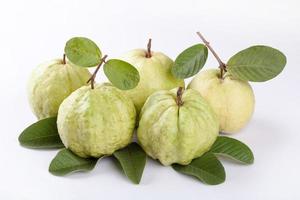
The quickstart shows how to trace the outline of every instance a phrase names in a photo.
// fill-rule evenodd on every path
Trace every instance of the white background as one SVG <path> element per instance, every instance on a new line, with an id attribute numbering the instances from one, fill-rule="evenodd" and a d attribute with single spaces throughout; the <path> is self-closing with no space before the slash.
<path id="1" fill-rule="evenodd" d="M 191 0 L 177 1 L 144 1 L 140 0 L 128 1 L 109 0 L 105 1 L 53 0 L 49 1 L 35 0 L 8 0 L 0 2 L 0 96 L 0 121 L 1 127 L 0 136 L 0 199 L 12 200 L 37 200 L 128 199 L 265 199 L 299 199 L 300 159 L 299 153 L 300 131 L 299 133 L 300 113 L 300 22 L 299 1 L 286 0 L 212 1 Z M 26 95 L 26 85 L 30 73 L 36 65 L 47 60 L 62 56 L 65 42 L 73 36 L 86 36 L 97 42 L 103 51 L 111 57 L 116 57 L 131 49 L 145 47 L 149 37 L 153 38 L 153 50 L 159 50 L 173 58 L 184 49 L 198 42 L 196 31 L 202 32 L 225 61 L 236 52 L 253 44 L 265 44 L 278 48 L 287 55 L 288 63 L 284 71 L 276 79 L 263 83 L 252 83 L 256 97 L 256 109 L 252 121 L 244 130 L 235 136 L 249 145 L 255 154 L 255 163 L 250 166 L 244 166 L 231 162 L 223 161 L 227 174 L 226 183 L 215 186 L 207 186 L 192 178 L 177 173 L 170 168 L 163 167 L 149 159 L 140 185 L 133 185 L 116 168 L 110 159 L 105 159 L 99 162 L 95 170 L 89 173 L 79 173 L 64 177 L 55 177 L 48 173 L 48 166 L 57 151 L 41 151 L 27 149 L 20 147 L 17 138 L 23 129 L 36 120 L 30 110 Z M 216 67 L 217 63 L 210 54 L 206 67 Z M 105 80 L 101 72 L 98 77 L 99 82 Z"/>

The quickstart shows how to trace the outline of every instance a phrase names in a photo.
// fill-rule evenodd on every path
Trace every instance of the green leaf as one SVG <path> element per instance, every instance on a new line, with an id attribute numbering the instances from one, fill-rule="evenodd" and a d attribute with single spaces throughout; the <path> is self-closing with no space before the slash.
<path id="1" fill-rule="evenodd" d="M 217 159 L 215 155 L 209 152 L 206 153 L 200 157 L 193 160 L 189 165 L 185 165 L 173 164 L 172 167 L 177 171 L 181 173 L 193 176 L 197 178 L 203 182 L 210 185 L 216 185 L 224 182 L 226 177 L 224 168 L 220 161 Z"/>
<path id="2" fill-rule="evenodd" d="M 181 53 L 178 56 L 175 61 L 174 65 L 171 70 L 173 75 L 177 78 L 182 79 L 188 78 L 198 73 L 203 67 L 207 59 L 208 53 L 207 47 L 205 45 L 201 44 L 197 44 L 185 50 Z"/>
<path id="3" fill-rule="evenodd" d="M 83 67 L 93 67 L 99 64 L 102 56 L 99 47 L 91 40 L 87 38 L 81 37 L 75 37 L 67 41 L 65 48 L 65 53 L 68 59 L 74 64 Z"/>
<path id="4" fill-rule="evenodd" d="M 140 181 L 142 176 L 146 161 L 146 155 L 145 153 L 137 143 L 131 143 L 130 145 L 122 149 L 117 151 L 113 154 L 114 156 L 119 162 L 125 174 L 133 183 L 138 184 L 139 184 Z"/>
<path id="5" fill-rule="evenodd" d="M 229 73 L 233 75 L 233 76 L 242 80 L 257 82 L 261 82 L 269 80 L 275 77 L 280 73 L 281 73 L 284 68 L 286 64 L 286 58 L 284 54 L 278 50 L 271 47 L 259 45 L 257 46 L 253 46 L 239 52 L 229 59 L 227 65 L 227 69 Z"/>
<path id="6" fill-rule="evenodd" d="M 224 156 L 241 162 L 245 164 L 251 164 L 254 162 L 254 158 L 253 154 L 251 150 L 248 146 L 241 142 L 235 139 L 228 137 L 222 136 L 218 136 L 217 140 L 215 142 L 212 147 L 210 151 L 211 152 L 215 154 Z"/>
<path id="7" fill-rule="evenodd" d="M 62 176 L 72 172 L 79 171 L 87 171 L 92 170 L 95 166 L 97 162 L 98 158 L 82 158 L 72 153 L 70 150 L 66 149 L 61 149 L 63 150 L 59 151 L 55 158 L 54 158 L 50 164 L 49 168 L 49 172 L 53 174 L 58 176 Z"/>
<path id="8" fill-rule="evenodd" d="M 49 118 L 43 119 L 31 125 L 22 132 L 18 138 L 21 145 L 32 148 L 60 148 L 64 147 L 63 143 L 62 143 L 58 133 L 56 122 L 57 118 L 56 117 L 53 117 Z"/>
<path id="9" fill-rule="evenodd" d="M 135 67 L 128 63 L 124 61 L 116 59 L 112 59 L 107 61 L 104 65 L 104 72 L 107 77 L 113 85 L 122 90 L 127 90 L 136 87 L 139 82 L 140 78 L 139 73 Z"/>

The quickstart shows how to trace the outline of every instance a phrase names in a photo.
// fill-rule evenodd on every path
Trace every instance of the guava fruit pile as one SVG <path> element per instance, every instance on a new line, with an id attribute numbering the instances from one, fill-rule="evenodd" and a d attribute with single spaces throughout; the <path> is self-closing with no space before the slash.
<path id="1" fill-rule="evenodd" d="M 225 63 L 221 60 L 214 50 L 201 34 L 197 33 L 203 43 L 196 44 L 182 51 L 174 61 L 164 53 L 151 51 L 151 38 L 146 49 L 138 49 L 130 51 L 118 59 L 109 59 L 108 55 L 103 55 L 97 44 L 88 38 L 76 37 L 67 41 L 62 59 L 56 59 L 40 65 L 34 70 L 29 81 L 28 94 L 31 107 L 39 121 L 26 128 L 18 138 L 21 145 L 29 148 L 44 149 L 56 148 L 60 150 L 49 166 L 49 171 L 55 175 L 61 176 L 77 171 L 87 171 L 93 169 L 100 158 L 108 157 L 112 158 L 128 178 L 134 183 L 138 184 L 141 180 L 147 157 L 157 160 L 164 166 L 170 166 L 180 173 L 192 176 L 207 184 L 214 185 L 225 182 L 225 170 L 218 158 L 219 154 L 242 164 L 252 164 L 254 160 L 252 151 L 243 143 L 233 138 L 223 135 L 238 133 L 250 120 L 254 111 L 255 102 L 254 93 L 249 82 L 265 82 L 275 77 L 282 71 L 286 64 L 286 57 L 278 50 L 268 46 L 258 45 L 247 48 L 234 55 Z M 208 56 L 209 50 L 219 63 L 218 69 L 210 69 L 199 72 L 204 66 Z M 96 75 L 102 68 L 109 82 L 105 83 L 96 83 Z M 184 79 L 195 76 L 185 89 Z M 92 75 L 87 69 L 91 67 L 96 67 Z"/>

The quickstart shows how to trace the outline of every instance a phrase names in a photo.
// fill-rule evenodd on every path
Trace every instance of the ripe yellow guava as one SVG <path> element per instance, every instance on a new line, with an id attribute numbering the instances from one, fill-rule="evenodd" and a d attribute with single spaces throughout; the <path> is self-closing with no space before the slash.
<path id="1" fill-rule="evenodd" d="M 136 67 L 139 72 L 140 76 L 140 80 L 138 85 L 133 89 L 124 91 L 133 101 L 138 113 L 141 109 L 147 98 L 149 96 L 154 92 L 160 90 L 169 90 L 180 86 L 184 87 L 184 80 L 176 79 L 171 73 L 171 68 L 174 63 L 169 57 L 162 53 L 158 52 L 151 52 L 151 57 L 146 57 L 147 50 L 142 49 L 138 49 L 130 51 L 121 57 L 124 60 Z"/>
<path id="2" fill-rule="evenodd" d="M 219 119 L 220 125 L 220 131 L 226 133 L 235 133 L 241 130 L 249 121 L 254 111 L 255 99 L 252 88 L 248 82 L 237 79 L 233 77 L 228 73 L 226 73 L 223 80 L 218 77 L 220 77 L 220 73 L 218 69 L 212 69 L 200 72 L 191 82 L 188 87 L 189 88 L 199 91 L 203 97 L 207 100 L 214 110 L 217 115 Z"/>
<path id="3" fill-rule="evenodd" d="M 65 65 L 61 59 L 57 59 L 44 63 L 40 65 L 33 71 L 28 84 L 28 94 L 29 102 L 34 113 L 37 117 L 39 119 L 56 116 L 61 102 L 75 90 L 84 85 L 91 75 L 86 68 L 78 67 L 68 61 Z"/>
<path id="4" fill-rule="evenodd" d="M 193 159 L 198 157 L 208 151 L 217 138 L 219 131 L 219 125 L 217 117 L 208 103 L 202 97 L 199 92 L 191 89 L 184 91 L 181 98 L 181 105 L 178 102 L 177 88 L 170 90 L 164 90 L 153 93 L 146 101 L 140 113 L 140 120 L 137 135 L 138 140 L 142 147 L 149 156 L 160 161 L 164 165 L 170 165 L 174 163 L 185 165 L 189 164 Z"/>
<path id="5" fill-rule="evenodd" d="M 103 155 L 110 155 L 115 151 L 126 146 L 131 142 L 136 120 L 136 111 L 133 103 L 130 98 L 123 94 L 122 91 L 108 84 L 96 84 L 94 90 L 89 86 L 84 86 L 75 91 L 68 97 L 64 100 L 59 109 L 57 121 L 58 131 L 61 139 L 66 148 L 68 148 L 80 157 L 99 157 Z"/>

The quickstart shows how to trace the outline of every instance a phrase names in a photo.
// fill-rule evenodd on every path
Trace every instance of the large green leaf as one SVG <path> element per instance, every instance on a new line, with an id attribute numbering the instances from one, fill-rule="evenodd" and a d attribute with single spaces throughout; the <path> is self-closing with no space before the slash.
<path id="1" fill-rule="evenodd" d="M 213 153 L 208 152 L 206 153 L 200 157 L 193 160 L 189 165 L 185 165 L 173 164 L 172 167 L 177 171 L 181 173 L 193 176 L 199 179 L 203 182 L 210 185 L 216 185 L 224 182 L 226 177 L 224 168 L 220 161 L 217 159 Z"/>
<path id="2" fill-rule="evenodd" d="M 178 55 L 178 56 L 175 61 L 174 65 L 171 70 L 173 75 L 177 78 L 184 79 L 192 76 L 198 73 L 203 67 L 207 59 L 208 51 L 206 46 L 202 44 L 198 44 L 188 48 Z"/>
<path id="3" fill-rule="evenodd" d="M 55 158 L 52 161 L 49 167 L 49 172 L 55 175 L 62 176 L 72 172 L 79 171 L 87 171 L 92 170 L 95 166 L 97 162 L 98 159 L 94 158 L 82 158 L 72 153 L 70 150 L 66 149 L 61 149 L 63 150 L 59 151 Z"/>
<path id="4" fill-rule="evenodd" d="M 135 67 L 128 63 L 124 61 L 116 59 L 112 59 L 107 61 L 104 65 L 104 72 L 107 77 L 113 85 L 120 89 L 125 90 L 131 89 L 135 87 L 136 87 L 139 82 L 140 78 L 139 73 Z"/>
<path id="5" fill-rule="evenodd" d="M 65 48 L 65 53 L 67 57 L 70 61 L 76 65 L 83 67 L 93 67 L 99 64 L 102 56 L 99 47 L 91 40 L 87 38 L 81 37 L 74 37 L 67 42 Z"/>
<path id="6" fill-rule="evenodd" d="M 56 122 L 57 118 L 56 117 L 53 117 L 49 118 L 43 119 L 33 124 L 28 127 L 20 134 L 19 139 L 20 144 L 26 147 L 35 148 L 60 148 L 64 147 L 63 143 L 62 143 L 58 133 Z"/>
<path id="7" fill-rule="evenodd" d="M 251 164 L 254 162 L 254 158 L 253 154 L 251 150 L 248 146 L 241 142 L 235 139 L 228 137 L 223 136 L 219 136 L 213 145 L 210 151 L 215 154 L 225 156 L 241 162 L 245 164 Z"/>
<path id="8" fill-rule="evenodd" d="M 139 184 L 140 181 L 142 176 L 146 161 L 146 155 L 145 153 L 137 143 L 131 143 L 130 145 L 122 149 L 117 151 L 113 154 L 114 156 L 119 162 L 125 174 L 133 183 L 138 184 Z"/>
<path id="9" fill-rule="evenodd" d="M 229 59 L 227 65 L 227 69 L 230 74 L 237 78 L 244 80 L 257 82 L 261 82 L 269 80 L 275 77 L 280 73 L 281 73 L 284 68 L 286 64 L 286 58 L 284 54 L 278 50 L 271 47 L 259 45 L 257 46 L 253 46 L 239 52 Z"/>

